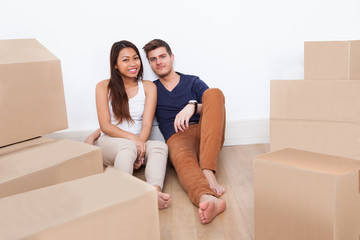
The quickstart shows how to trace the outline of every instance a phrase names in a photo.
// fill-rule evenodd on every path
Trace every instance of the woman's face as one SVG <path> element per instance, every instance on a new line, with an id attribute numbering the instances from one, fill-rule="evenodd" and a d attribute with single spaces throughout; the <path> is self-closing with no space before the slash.
<path id="1" fill-rule="evenodd" d="M 123 48 L 119 53 L 119 54 L 115 68 L 118 69 L 123 79 L 126 78 L 136 78 L 141 68 L 141 63 L 140 58 L 136 52 L 133 48 L 127 47 L 128 48 Z"/>

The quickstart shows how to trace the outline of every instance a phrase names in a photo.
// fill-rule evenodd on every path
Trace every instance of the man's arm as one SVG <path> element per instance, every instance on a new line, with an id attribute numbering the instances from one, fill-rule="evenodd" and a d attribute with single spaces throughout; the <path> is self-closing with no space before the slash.
<path id="1" fill-rule="evenodd" d="M 175 132 L 181 131 L 182 132 L 188 129 L 189 127 L 189 121 L 191 117 L 195 114 L 195 105 L 193 104 L 187 104 L 176 116 L 174 123 Z M 200 103 L 202 98 L 203 93 L 209 88 L 199 77 L 195 76 L 193 76 L 193 84 L 192 89 L 194 90 L 195 94 L 195 99 L 198 103 L 197 104 L 196 114 L 197 113 L 201 115 L 202 111 L 202 104 Z"/>
<path id="2" fill-rule="evenodd" d="M 181 131 L 182 132 L 188 130 L 189 126 L 189 121 L 191 117 L 195 114 L 195 105 L 193 104 L 187 104 L 176 116 L 174 123 L 175 132 Z M 198 103 L 197 105 L 197 109 L 196 113 L 201 114 L 202 110 L 202 104 Z"/>

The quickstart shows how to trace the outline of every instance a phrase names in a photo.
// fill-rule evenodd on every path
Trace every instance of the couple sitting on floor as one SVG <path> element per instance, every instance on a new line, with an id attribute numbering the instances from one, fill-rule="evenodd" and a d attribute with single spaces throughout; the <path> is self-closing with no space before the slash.
<path id="1" fill-rule="evenodd" d="M 146 164 L 145 175 L 146 181 L 156 187 L 158 191 L 158 203 L 159 209 L 168 208 L 171 202 L 171 197 L 162 191 L 169 150 L 169 161 L 174 166 L 180 182 L 193 204 L 199 207 L 198 215 L 201 223 L 209 223 L 220 213 L 224 211 L 226 207 L 225 201 L 220 198 L 226 190 L 217 182 L 215 175 L 218 157 L 224 141 L 225 123 L 225 101 L 223 93 L 218 89 L 211 89 L 201 80 L 195 76 L 182 74 L 175 71 L 173 67 L 174 59 L 171 49 L 165 41 L 158 39 L 154 39 L 145 45 L 143 49 L 152 69 L 160 79 L 153 82 L 142 80 L 143 72 L 143 67 L 139 51 L 135 45 L 127 41 L 121 41 L 113 44 L 110 55 L 111 74 L 110 79 L 99 82 L 96 87 L 96 105 L 100 129 L 89 135 L 85 141 L 90 144 L 94 144 L 102 148 L 104 164 L 132 174 L 134 170 Z M 166 142 L 148 140 L 151 130 L 155 113 L 162 133 Z"/>

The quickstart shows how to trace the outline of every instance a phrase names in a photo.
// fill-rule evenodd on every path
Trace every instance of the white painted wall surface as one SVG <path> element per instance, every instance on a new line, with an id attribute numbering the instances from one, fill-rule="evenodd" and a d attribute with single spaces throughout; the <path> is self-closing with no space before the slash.
<path id="1" fill-rule="evenodd" d="M 197 75 L 210 86 L 221 88 L 225 94 L 228 124 L 236 130 L 238 122 L 242 127 L 251 126 L 250 122 L 261 123 L 259 136 L 253 136 L 254 140 L 268 137 L 269 97 L 269 84 L 271 79 L 303 79 L 303 41 L 324 40 L 347 40 L 360 39 L 360 0 L 306 0 L 300 1 L 278 0 L 224 0 L 220 1 L 208 0 L 178 0 L 135 0 L 131 1 L 115 0 L 92 1 L 88 0 L 0 0 L 0 39 L 25 38 L 36 38 L 58 57 L 61 59 L 69 123 L 69 131 L 84 131 L 97 128 L 97 121 L 94 91 L 97 82 L 109 77 L 109 54 L 112 43 L 124 39 L 132 41 L 141 49 L 143 45 L 154 38 L 162 38 L 170 44 L 175 55 L 175 67 L 177 71 Z M 152 72 L 143 54 L 146 79 L 155 81 L 156 77 Z"/>

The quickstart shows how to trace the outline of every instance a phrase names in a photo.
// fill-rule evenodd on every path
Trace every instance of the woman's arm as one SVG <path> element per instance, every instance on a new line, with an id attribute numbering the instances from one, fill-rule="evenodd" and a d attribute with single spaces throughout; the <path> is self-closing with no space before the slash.
<path id="1" fill-rule="evenodd" d="M 152 81 L 143 80 L 144 89 L 146 97 L 144 110 L 142 124 L 141 133 L 140 131 L 139 137 L 142 141 L 146 142 L 150 135 L 154 117 L 156 107 L 157 97 L 157 90 L 155 85 Z"/>
<path id="2" fill-rule="evenodd" d="M 97 130 L 92 133 L 88 136 L 86 138 L 84 142 L 89 144 L 94 145 L 94 142 L 100 137 L 101 133 L 101 129 L 99 127 Z"/>

